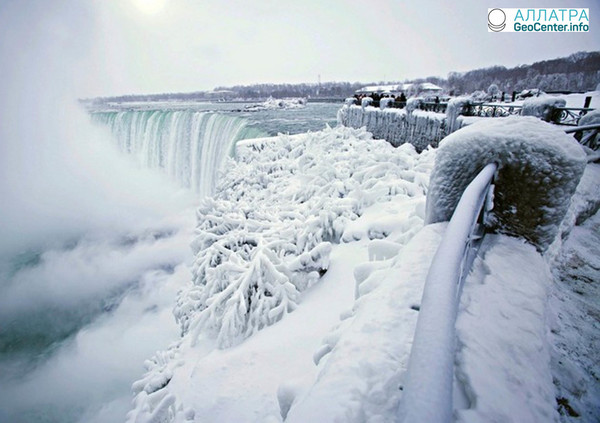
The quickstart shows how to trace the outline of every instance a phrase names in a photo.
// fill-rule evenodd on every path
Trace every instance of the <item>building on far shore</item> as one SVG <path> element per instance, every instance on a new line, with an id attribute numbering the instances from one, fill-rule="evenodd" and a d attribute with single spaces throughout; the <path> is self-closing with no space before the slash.
<path id="1" fill-rule="evenodd" d="M 411 83 L 395 84 L 390 85 L 368 86 L 363 87 L 356 91 L 356 94 L 369 94 L 376 93 L 380 95 L 385 94 L 395 95 L 396 96 L 401 94 L 415 91 L 421 95 L 429 96 L 434 95 L 438 95 L 442 93 L 443 89 L 435 84 L 428 82 L 415 84 Z"/>

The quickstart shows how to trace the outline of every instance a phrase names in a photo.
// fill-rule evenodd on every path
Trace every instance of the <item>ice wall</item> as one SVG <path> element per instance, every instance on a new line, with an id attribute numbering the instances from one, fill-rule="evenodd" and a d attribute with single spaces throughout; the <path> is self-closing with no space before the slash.
<path id="1" fill-rule="evenodd" d="M 406 143 L 413 144 L 418 152 L 422 151 L 430 145 L 436 146 L 446 134 L 445 127 L 445 115 L 436 113 L 417 110 L 407 112 L 405 109 L 392 109 L 388 108 L 382 110 L 372 107 L 346 106 L 338 112 L 338 121 L 345 126 L 356 128 L 364 127 L 378 139 L 384 139 L 396 146 Z"/>
<path id="2" fill-rule="evenodd" d="M 494 206 L 486 226 L 498 232 L 527 239 L 542 252 L 553 241 L 586 165 L 586 158 L 582 148 L 573 137 L 567 135 L 559 128 L 532 117 L 509 117 L 501 119 L 492 119 L 476 123 L 451 134 L 440 144 L 427 198 L 427 224 L 449 220 L 466 186 L 487 163 L 496 162 L 498 167 L 495 183 Z"/>

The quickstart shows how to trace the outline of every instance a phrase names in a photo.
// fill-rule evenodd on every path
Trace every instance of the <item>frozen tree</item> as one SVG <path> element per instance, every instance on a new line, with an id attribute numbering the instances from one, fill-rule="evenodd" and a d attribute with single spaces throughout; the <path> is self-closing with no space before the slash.
<path id="1" fill-rule="evenodd" d="M 493 99 L 495 97 L 500 93 L 500 91 L 497 84 L 493 83 L 488 87 L 487 92 L 488 96 Z"/>
<path id="2" fill-rule="evenodd" d="M 224 348 L 237 344 L 257 331 L 276 322 L 297 307 L 301 293 L 316 283 L 328 268 L 331 244 L 340 241 L 348 224 L 359 217 L 364 207 L 390 196 L 409 193 L 400 176 L 411 165 L 405 159 L 418 156 L 412 147 L 396 150 L 388 142 L 373 140 L 365 130 L 339 127 L 308 135 L 302 141 L 293 136 L 282 136 L 265 141 L 241 142 L 238 147 L 237 161 L 230 160 L 214 198 L 205 199 L 198 209 L 196 235 L 192 245 L 195 257 L 192 268 L 193 282 L 181 291 L 174 312 L 184 335 L 189 333 L 192 344 L 202 336 L 216 337 L 218 346 Z"/>

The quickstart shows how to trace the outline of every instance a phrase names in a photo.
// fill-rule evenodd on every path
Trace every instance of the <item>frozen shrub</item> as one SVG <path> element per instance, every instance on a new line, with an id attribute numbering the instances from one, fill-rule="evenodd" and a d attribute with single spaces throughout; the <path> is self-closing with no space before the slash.
<path id="1" fill-rule="evenodd" d="M 481 90 L 477 90 L 471 94 L 471 99 L 474 101 L 478 102 L 482 102 L 488 100 L 488 94 L 485 92 Z"/>
<path id="2" fill-rule="evenodd" d="M 297 307 L 301 293 L 315 284 L 328 268 L 331 243 L 339 242 L 348 223 L 357 219 L 365 206 L 398 195 L 398 182 L 420 157 L 412 148 L 395 149 L 386 142 L 374 140 L 365 130 L 340 127 L 298 137 L 282 135 L 271 139 L 245 143 L 238 147 L 237 161 L 229 160 L 227 172 L 223 174 L 215 197 L 204 200 L 197 211 L 196 237 L 192 243 L 195 260 L 192 267 L 193 283 L 180 292 L 174 312 L 183 334 L 190 334 L 192 345 L 201 334 L 216 338 L 219 347 L 224 348 L 237 344 L 257 331 L 278 321 Z M 424 179 L 416 171 L 414 176 L 417 181 Z"/>
<path id="3" fill-rule="evenodd" d="M 586 160 L 582 148 L 572 137 L 565 134 L 561 129 L 532 117 L 507 117 L 479 122 L 451 134 L 441 142 L 432 174 L 427 199 L 426 223 L 432 223 L 449 220 L 464 189 L 486 164 L 495 161 L 498 165 L 494 195 L 494 207 L 486 226 L 501 233 L 525 238 L 543 252 L 552 242 L 585 167 Z"/>
<path id="4" fill-rule="evenodd" d="M 493 98 L 499 94 L 500 92 L 498 85 L 494 83 L 493 83 L 488 87 L 487 92 L 489 98 Z"/>

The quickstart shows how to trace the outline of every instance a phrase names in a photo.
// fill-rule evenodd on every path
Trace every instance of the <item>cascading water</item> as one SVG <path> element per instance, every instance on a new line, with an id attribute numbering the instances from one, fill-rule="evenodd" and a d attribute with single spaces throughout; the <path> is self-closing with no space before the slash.
<path id="1" fill-rule="evenodd" d="M 178 111 L 158 110 L 130 111 L 92 112 L 92 120 L 97 123 L 108 125 L 116 140 L 120 149 L 137 157 L 142 164 L 151 168 L 161 168 L 180 185 L 202 195 L 210 195 L 214 187 L 217 175 L 227 156 L 231 154 L 237 141 L 244 139 L 266 136 L 265 132 L 249 125 L 246 119 L 224 114 L 182 110 Z"/>

